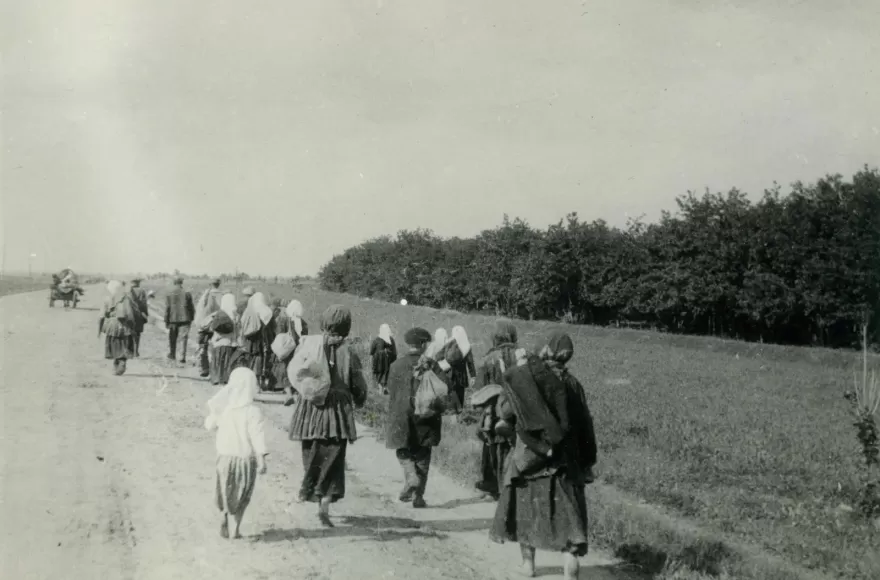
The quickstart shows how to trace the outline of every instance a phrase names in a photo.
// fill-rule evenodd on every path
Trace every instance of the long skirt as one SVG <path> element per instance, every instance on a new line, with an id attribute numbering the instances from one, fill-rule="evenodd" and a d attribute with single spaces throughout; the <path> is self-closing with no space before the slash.
<path id="1" fill-rule="evenodd" d="M 503 489 L 497 506 L 490 537 L 495 542 L 502 543 L 506 541 L 515 542 L 541 550 L 564 552 L 582 556 L 588 552 L 587 511 L 584 486 L 574 484 L 560 473 L 552 476 L 520 481 Z"/>
<path id="2" fill-rule="evenodd" d="M 249 363 L 248 357 L 245 352 L 235 346 L 222 346 L 213 348 L 213 357 L 210 364 L 210 376 L 212 384 L 217 385 L 227 385 L 231 371 L 240 366 L 248 367 Z"/>
<path id="3" fill-rule="evenodd" d="M 105 340 L 105 350 L 104 355 L 106 359 L 114 361 L 114 373 L 118 375 L 124 374 L 126 370 L 126 360 L 133 357 L 134 351 L 134 340 L 133 336 L 114 336 L 106 335 Z"/>
<path id="4" fill-rule="evenodd" d="M 387 383 L 391 364 L 389 352 L 385 349 L 381 349 L 373 356 L 372 365 L 373 377 L 380 386 L 385 387 Z"/>
<path id="5" fill-rule="evenodd" d="M 292 355 L 289 360 L 282 360 L 273 355 L 272 374 L 274 378 L 274 384 L 271 386 L 276 390 L 283 390 L 292 388 L 292 387 L 287 374 L 287 370 L 290 359 L 292 359 Z"/>
<path id="6" fill-rule="evenodd" d="M 257 461 L 255 457 L 246 458 L 224 455 L 219 455 L 216 464 L 216 505 L 221 512 L 241 516 L 250 503 L 257 477 Z"/>
<path id="7" fill-rule="evenodd" d="M 300 501 L 318 502 L 324 497 L 329 497 L 331 502 L 335 502 L 345 497 L 345 458 L 348 441 L 344 439 L 313 439 L 302 441 L 302 458 L 304 475 L 299 494 Z"/>
<path id="8" fill-rule="evenodd" d="M 481 479 L 476 485 L 477 489 L 490 494 L 497 499 L 500 493 L 501 483 L 504 477 L 504 471 L 505 461 L 511 447 L 508 441 L 494 443 L 492 442 L 483 444 L 481 460 Z"/>

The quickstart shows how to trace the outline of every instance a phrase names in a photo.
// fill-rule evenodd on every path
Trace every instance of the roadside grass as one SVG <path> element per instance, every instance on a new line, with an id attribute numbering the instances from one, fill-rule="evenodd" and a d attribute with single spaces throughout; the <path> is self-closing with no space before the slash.
<path id="1" fill-rule="evenodd" d="M 23 276 L 14 276 L 4 275 L 0 281 L 0 296 L 29 292 L 45 289 L 47 293 L 46 295 L 48 301 L 48 290 L 52 280 L 51 276 L 45 275 L 37 275 L 33 277 Z"/>
<path id="2" fill-rule="evenodd" d="M 851 509 L 859 493 L 859 451 L 847 402 L 843 398 L 860 355 L 850 352 L 745 343 L 717 339 L 539 322 L 516 321 L 522 345 L 535 348 L 551 329 L 562 328 L 571 334 L 577 348 L 571 370 L 585 386 L 596 424 L 600 453 L 597 484 L 589 487 L 591 531 L 595 542 L 606 546 L 664 578 L 698 578 L 702 574 L 772 580 L 832 576 L 856 579 L 880 578 L 880 530 L 857 517 Z M 462 324 L 468 331 L 477 359 L 487 351 L 494 317 L 386 303 L 312 289 L 296 291 L 288 285 L 257 285 L 268 297 L 298 298 L 304 305 L 307 321 L 317 330 L 319 314 L 332 303 L 347 304 L 355 315 L 351 334 L 368 370 L 367 348 L 382 322 L 390 324 L 397 337 L 414 324 L 432 330 Z M 443 440 L 435 455 L 438 468 L 467 485 L 476 481 L 480 447 L 466 416 L 459 424 L 445 424 Z M 386 400 L 370 378 L 371 398 L 359 415 L 360 420 L 382 431 Z M 195 298 L 204 286 L 192 288 Z"/>

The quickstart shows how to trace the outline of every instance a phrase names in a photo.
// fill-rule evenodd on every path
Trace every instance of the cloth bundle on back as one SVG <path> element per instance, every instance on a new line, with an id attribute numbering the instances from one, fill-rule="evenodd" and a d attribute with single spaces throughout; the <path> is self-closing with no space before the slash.
<path id="1" fill-rule="evenodd" d="M 248 305 L 241 319 L 241 344 L 243 349 L 249 356 L 252 370 L 256 373 L 261 382 L 261 386 L 268 387 L 273 378 L 270 373 L 272 358 L 271 345 L 275 338 L 275 331 L 273 318 L 274 312 L 266 303 L 263 293 L 257 292 L 248 300 Z"/>
<path id="2" fill-rule="evenodd" d="M 253 402 L 258 389 L 257 377 L 249 368 L 237 368 L 231 373 L 228 384 L 208 402 L 208 414 L 204 426 L 209 430 L 217 429 L 216 446 L 217 453 L 215 499 L 222 516 L 220 533 L 224 537 L 230 537 L 228 526 L 228 516 L 233 515 L 235 528 L 231 538 L 240 538 L 240 526 L 245 511 L 251 500 L 255 485 L 257 474 L 266 472 L 265 457 L 267 453 L 264 432 L 264 418 L 259 408 Z"/>
<path id="3" fill-rule="evenodd" d="M 210 377 L 213 385 L 227 384 L 232 371 L 240 367 L 249 367 L 250 363 L 249 357 L 238 345 L 236 341 L 236 332 L 238 316 L 235 295 L 226 292 L 221 299 L 220 310 L 215 313 L 209 327 L 213 334 L 211 341 L 213 349 L 213 356 L 210 362 Z"/>

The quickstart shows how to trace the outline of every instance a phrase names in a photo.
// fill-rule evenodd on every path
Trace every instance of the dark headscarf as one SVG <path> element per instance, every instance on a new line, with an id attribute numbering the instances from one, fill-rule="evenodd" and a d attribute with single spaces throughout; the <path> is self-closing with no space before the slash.
<path id="1" fill-rule="evenodd" d="M 404 336 L 404 340 L 407 345 L 415 347 L 421 346 L 432 341 L 432 335 L 425 328 L 416 327 L 407 331 Z"/>
<path id="2" fill-rule="evenodd" d="M 518 340 L 517 330 L 513 323 L 508 319 L 498 319 L 495 324 L 492 337 L 493 341 L 493 347 L 498 347 L 507 344 L 515 345 Z"/>
<path id="3" fill-rule="evenodd" d="M 351 311 L 346 306 L 338 305 L 332 305 L 322 314 L 321 321 L 321 327 L 324 332 L 330 333 L 345 337 L 350 333 L 352 321 Z"/>
<path id="4" fill-rule="evenodd" d="M 546 361 L 560 365 L 564 365 L 572 358 L 574 349 L 573 342 L 567 334 L 561 331 L 554 331 L 548 338 L 547 343 L 541 351 L 541 358 Z"/>

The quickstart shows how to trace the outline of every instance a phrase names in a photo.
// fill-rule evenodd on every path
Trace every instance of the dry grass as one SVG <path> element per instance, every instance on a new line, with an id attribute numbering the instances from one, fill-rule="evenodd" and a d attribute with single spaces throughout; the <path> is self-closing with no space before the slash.
<path id="1" fill-rule="evenodd" d="M 34 277 L 22 276 L 14 276 L 4 275 L 0 281 L 0 296 L 29 292 L 42 289 L 46 290 L 48 300 L 48 289 L 52 282 L 51 276 L 41 275 L 35 275 Z"/>
<path id="2" fill-rule="evenodd" d="M 880 578 L 880 532 L 848 510 L 859 494 L 859 453 L 848 405 L 841 395 L 848 386 L 859 355 L 840 351 L 747 344 L 721 340 L 579 326 L 565 326 L 577 346 L 572 370 L 585 386 L 596 422 L 600 448 L 599 484 L 591 490 L 591 527 L 596 541 L 619 549 L 631 560 L 662 554 L 664 563 L 654 570 L 676 578 L 695 568 L 702 573 L 729 573 L 742 578 L 800 578 L 812 570 L 855 579 Z M 477 357 L 486 352 L 493 318 L 410 306 L 405 307 L 309 289 L 296 293 L 314 327 L 321 311 L 333 302 L 348 305 L 354 313 L 353 339 L 366 346 L 384 321 L 399 335 L 415 324 L 431 330 L 462 323 L 469 332 Z M 436 459 L 441 469 L 465 483 L 475 481 L 479 447 L 470 424 L 448 426 Z M 557 323 L 517 322 L 522 344 L 534 347 Z M 376 390 L 360 417 L 375 426 L 382 426 L 385 400 Z M 268 285 L 260 287 L 268 295 L 295 297 L 291 287 Z"/>

